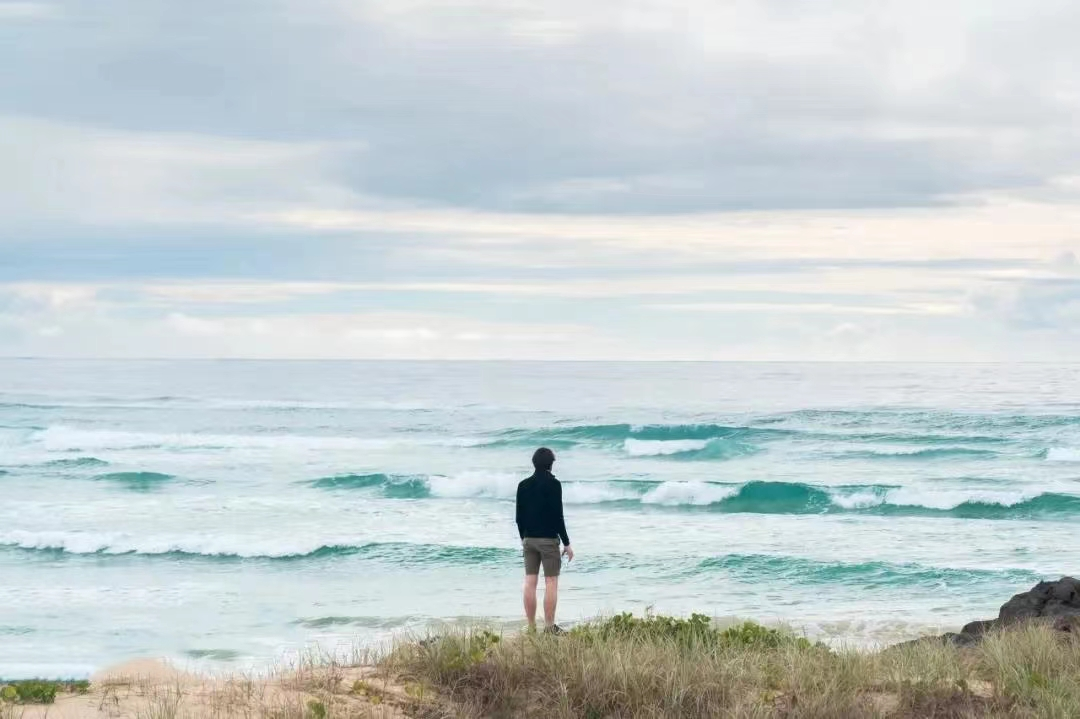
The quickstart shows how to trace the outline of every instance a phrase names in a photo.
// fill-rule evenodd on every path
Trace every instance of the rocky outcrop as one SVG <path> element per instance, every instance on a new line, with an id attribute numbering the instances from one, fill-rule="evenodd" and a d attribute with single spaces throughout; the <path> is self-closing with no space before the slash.
<path id="1" fill-rule="evenodd" d="M 975 621 L 964 626 L 959 633 L 950 633 L 940 637 L 945 641 L 960 645 L 975 644 L 985 633 L 1023 622 L 1031 621 L 1046 622 L 1056 630 L 1080 635 L 1080 580 L 1070 577 L 1064 577 L 1058 581 L 1041 582 L 1030 590 L 1016 595 L 1002 606 L 996 619 Z"/>

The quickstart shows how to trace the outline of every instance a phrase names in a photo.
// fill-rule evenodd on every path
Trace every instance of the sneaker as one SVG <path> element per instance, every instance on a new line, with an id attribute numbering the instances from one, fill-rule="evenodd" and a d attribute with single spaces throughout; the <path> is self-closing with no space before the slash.
<path id="1" fill-rule="evenodd" d="M 563 629 L 557 625 L 551 625 L 545 629 L 545 634 L 556 635 L 554 636 L 562 635 L 565 633 Z"/>

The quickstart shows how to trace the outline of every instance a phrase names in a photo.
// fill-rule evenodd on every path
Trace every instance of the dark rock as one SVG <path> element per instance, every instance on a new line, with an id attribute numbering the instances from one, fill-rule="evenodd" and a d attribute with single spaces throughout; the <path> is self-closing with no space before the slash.
<path id="1" fill-rule="evenodd" d="M 1039 583 L 1025 594 L 1029 594 L 1044 598 L 1049 598 L 1052 593 L 1056 582 L 1044 581 Z"/>
<path id="2" fill-rule="evenodd" d="M 965 646 L 969 646 L 978 642 L 981 635 L 973 634 L 968 634 L 963 632 L 957 633 L 947 633 L 942 637 L 946 643 L 961 647 Z"/>
<path id="3" fill-rule="evenodd" d="M 969 623 L 961 629 L 960 634 L 971 637 L 978 637 L 998 627 L 998 620 L 978 620 Z"/>
<path id="4" fill-rule="evenodd" d="M 1039 616 L 1047 617 L 1070 616 L 1080 615 L 1080 608 L 1071 604 L 1057 600 L 1051 599 L 1041 608 Z"/>
<path id="5" fill-rule="evenodd" d="M 1045 622 L 1055 630 L 1080 637 L 1080 580 L 1070 577 L 1065 577 L 1055 582 L 1041 582 L 1028 591 L 1015 595 L 1000 608 L 998 619 L 973 621 L 964 626 L 959 633 L 949 633 L 933 639 L 958 646 L 968 646 L 977 642 L 987 633 L 1019 622 L 1036 621 Z"/>
<path id="6" fill-rule="evenodd" d="M 1065 616 L 1080 615 L 1080 581 L 1070 577 L 1064 577 L 1056 582 L 1041 582 L 1027 592 L 1016 595 L 1000 608 L 999 618 L 1004 624 L 1044 616 Z"/>
<path id="7" fill-rule="evenodd" d="M 1016 595 L 1000 608 L 998 619 L 1003 623 L 1010 623 L 1038 616 L 1041 608 L 1045 603 L 1046 599 L 1038 591 L 1038 587 L 1030 591 Z"/>
<path id="8" fill-rule="evenodd" d="M 1050 598 L 1067 604 L 1076 601 L 1078 593 L 1080 595 L 1080 581 L 1069 577 L 1060 579 L 1053 587 L 1050 592 Z"/>

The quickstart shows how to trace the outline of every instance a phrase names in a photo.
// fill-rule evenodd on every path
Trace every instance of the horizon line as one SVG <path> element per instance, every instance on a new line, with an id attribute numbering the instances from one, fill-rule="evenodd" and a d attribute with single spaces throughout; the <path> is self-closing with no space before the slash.
<path id="1" fill-rule="evenodd" d="M 84 357 L 21 355 L 0 355 L 0 361 L 166 362 L 355 362 L 378 363 L 462 363 L 581 364 L 841 364 L 922 365 L 1080 365 L 1080 360 L 1055 361 L 1047 360 L 884 360 L 860 359 L 819 360 L 809 359 L 660 359 L 638 358 L 609 359 L 603 358 L 587 359 L 459 358 L 378 358 L 264 357 Z"/>

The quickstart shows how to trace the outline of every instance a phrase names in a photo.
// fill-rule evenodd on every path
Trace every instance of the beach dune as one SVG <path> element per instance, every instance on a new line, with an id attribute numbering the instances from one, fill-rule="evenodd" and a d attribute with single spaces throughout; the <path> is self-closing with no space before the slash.
<path id="1" fill-rule="evenodd" d="M 387 679 L 374 666 L 340 667 L 335 665 L 311 666 L 274 672 L 266 676 L 209 676 L 185 671 L 163 660 L 141 659 L 114 666 L 93 676 L 88 692 L 60 694 L 54 703 L 45 705 L 0 705 L 0 719 L 47 719 L 220 719 L 264 717 L 279 719 L 316 719 L 339 716 L 378 719 L 399 719 L 406 717 L 398 704 L 410 700 L 403 687 Z"/>

